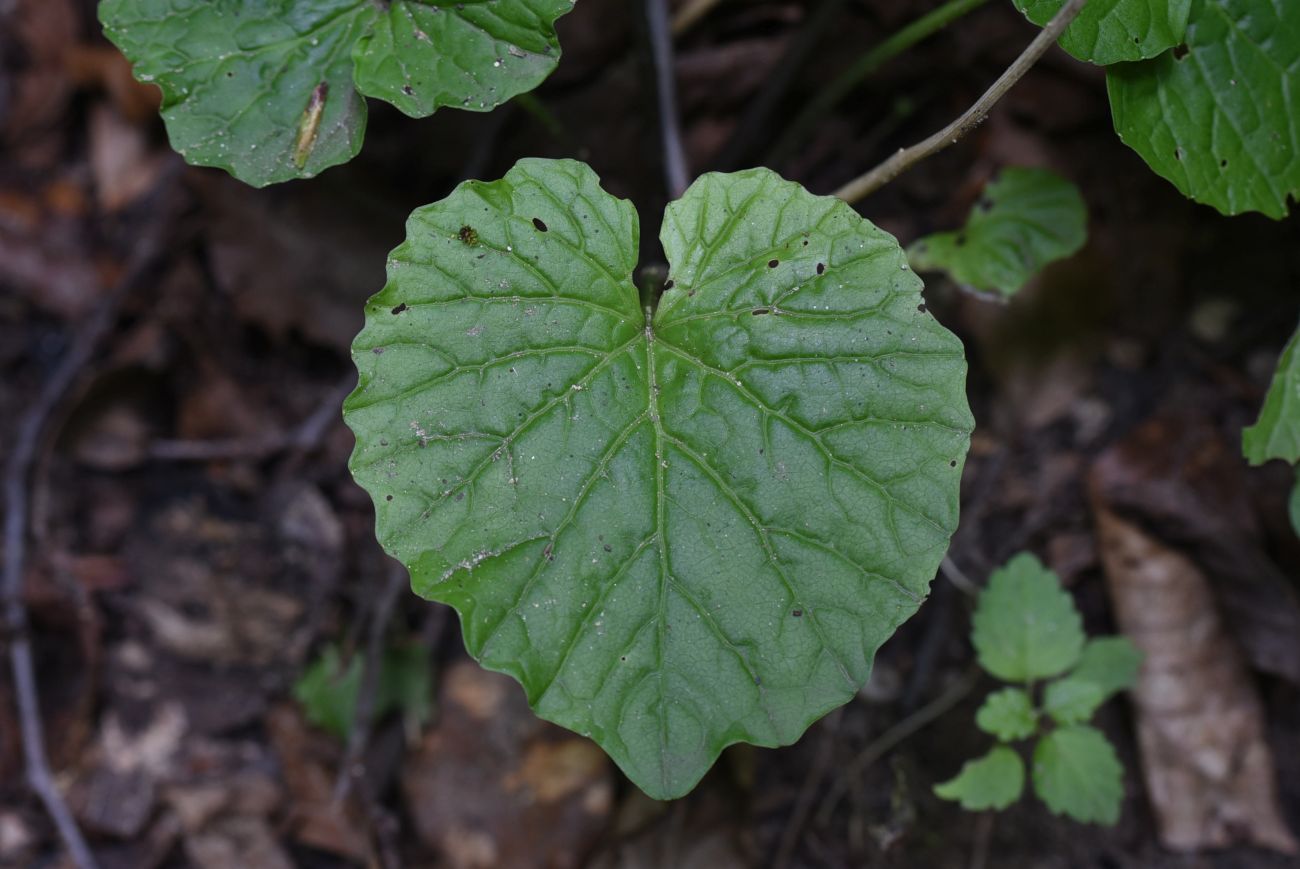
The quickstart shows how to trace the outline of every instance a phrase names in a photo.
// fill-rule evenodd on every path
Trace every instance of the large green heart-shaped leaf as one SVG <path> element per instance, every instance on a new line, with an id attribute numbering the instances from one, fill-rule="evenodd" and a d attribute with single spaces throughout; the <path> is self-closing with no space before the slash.
<path id="1" fill-rule="evenodd" d="M 1061 36 L 1059 43 L 1062 48 L 1080 60 L 1102 65 L 1152 58 L 1181 43 L 1186 31 L 1191 0 L 1090 0 Z M 1066 0 L 1014 0 L 1016 7 L 1037 25 L 1046 25 L 1064 4 Z"/>
<path id="2" fill-rule="evenodd" d="M 1008 167 L 989 183 L 960 230 L 935 233 L 919 239 L 907 248 L 911 263 L 916 270 L 947 270 L 957 282 L 982 290 L 995 290 L 1008 298 L 1018 292 L 1026 282 L 1049 263 L 1076 253 L 1087 240 L 1087 209 L 1076 186 L 1047 169 L 1027 167 Z"/>
<path id="3" fill-rule="evenodd" d="M 817 197 L 765 170 L 702 177 L 667 211 L 662 237 L 674 282 L 648 320 L 632 281 L 640 233 L 632 206 L 605 193 L 588 167 L 570 161 L 524 160 L 497 183 L 466 182 L 445 200 L 415 211 L 389 265 L 389 284 L 367 305 L 367 324 L 353 347 L 361 382 L 344 409 L 358 440 L 351 471 L 374 498 L 381 544 L 409 568 L 417 593 L 457 607 L 469 651 L 486 666 L 518 678 L 539 715 L 596 739 L 645 792 L 664 799 L 688 792 L 725 746 L 740 740 L 770 746 L 793 742 L 815 718 L 852 698 L 867 677 L 875 650 L 921 602 L 957 521 L 959 480 L 972 424 L 964 394 L 965 364 L 960 342 L 925 311 L 917 280 L 895 240 L 833 198 Z"/>
<path id="4" fill-rule="evenodd" d="M 554 69 L 560 55 L 553 22 L 572 8 L 573 0 L 472 0 L 443 4 L 403 0 L 381 3 L 370 0 L 104 0 L 99 9 L 105 33 L 133 63 L 136 76 L 163 89 L 162 113 L 173 147 L 191 164 L 220 167 L 255 186 L 314 175 L 357 154 L 364 135 L 367 108 L 359 92 L 389 100 L 409 115 L 424 116 L 445 105 L 483 112 L 537 85 Z"/>
<path id="5" fill-rule="evenodd" d="M 1300 3 L 1283 0 L 1193 0 L 1185 45 L 1152 60 L 1108 68 L 1107 82 L 1116 130 L 1122 140 L 1140 154 L 1150 167 L 1189 197 L 1230 215 L 1256 210 L 1279 220 L 1287 214 L 1288 200 L 1300 194 L 1300 64 Z"/>

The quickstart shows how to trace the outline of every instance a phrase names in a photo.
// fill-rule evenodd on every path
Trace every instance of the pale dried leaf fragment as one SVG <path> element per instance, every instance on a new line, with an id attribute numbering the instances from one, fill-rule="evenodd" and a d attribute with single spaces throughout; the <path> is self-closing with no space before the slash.
<path id="1" fill-rule="evenodd" d="M 1095 501 L 1094 506 L 1107 580 L 1120 628 L 1145 655 L 1134 694 L 1144 777 L 1157 816 L 1162 844 L 1174 850 L 1198 850 L 1245 842 L 1289 854 L 1297 853 L 1297 842 L 1280 817 L 1271 751 L 1265 739 L 1262 708 L 1241 653 L 1223 628 L 1206 575 L 1190 559 L 1163 544 Z"/>

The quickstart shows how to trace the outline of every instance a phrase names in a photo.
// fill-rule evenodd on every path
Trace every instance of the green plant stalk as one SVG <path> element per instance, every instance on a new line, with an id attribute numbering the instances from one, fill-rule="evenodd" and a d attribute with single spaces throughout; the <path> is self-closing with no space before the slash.
<path id="1" fill-rule="evenodd" d="M 775 162 L 787 157 L 804 138 L 808 130 L 864 80 L 882 66 L 919 42 L 972 11 L 986 4 L 989 0 L 947 0 L 949 1 L 910 23 L 870 49 L 832 81 L 797 115 L 772 150 L 771 161 Z"/>

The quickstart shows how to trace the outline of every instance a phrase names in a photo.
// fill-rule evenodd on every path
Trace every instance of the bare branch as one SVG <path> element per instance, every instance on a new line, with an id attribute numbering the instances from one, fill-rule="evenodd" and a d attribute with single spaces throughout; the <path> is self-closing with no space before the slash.
<path id="1" fill-rule="evenodd" d="M 953 144 L 980 124 L 992 108 L 1028 71 L 1055 42 L 1083 8 L 1087 0 L 1069 0 L 1049 22 L 1016 60 L 970 108 L 946 127 L 917 144 L 900 150 L 880 164 L 837 190 L 834 195 L 850 203 L 858 202 L 919 162 Z"/>

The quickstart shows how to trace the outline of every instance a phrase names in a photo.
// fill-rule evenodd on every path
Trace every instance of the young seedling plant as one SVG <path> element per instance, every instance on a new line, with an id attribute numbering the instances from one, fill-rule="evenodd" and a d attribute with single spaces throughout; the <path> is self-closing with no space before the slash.
<path id="1" fill-rule="evenodd" d="M 1033 790 L 1051 811 L 1080 821 L 1111 825 L 1118 819 L 1123 793 L 1123 768 L 1105 734 L 1088 723 L 1107 698 L 1134 685 L 1142 656 L 1129 640 L 1121 636 L 1086 638 L 1079 612 L 1055 575 L 1030 553 L 1020 553 L 991 575 L 987 587 L 980 592 L 972 623 L 971 639 L 981 666 L 988 674 L 1012 685 L 990 693 L 976 714 L 975 725 L 998 741 L 984 756 L 967 762 L 955 778 L 934 788 L 936 794 L 969 810 L 1004 809 L 1021 799 L 1026 780 L 1025 765 L 1014 745 L 1032 739 L 1031 765 Z"/>
<path id="2" fill-rule="evenodd" d="M 594 738 L 643 790 L 660 799 L 686 794 L 729 743 L 790 744 L 817 718 L 852 698 L 868 676 L 875 651 L 922 602 L 958 521 L 958 486 L 972 428 L 962 344 L 927 311 L 915 269 L 945 270 L 962 286 L 1010 297 L 1040 268 L 1079 249 L 1087 231 L 1082 199 L 1069 181 L 1043 169 L 1008 167 L 988 185 L 963 228 L 917 240 L 907 249 L 848 207 L 973 128 L 1054 42 L 1079 59 L 1104 66 L 1117 135 L 1182 192 L 1229 215 L 1253 210 L 1281 219 L 1300 189 L 1300 3 L 1248 0 L 1013 0 L 1043 31 L 977 102 L 950 125 L 823 198 L 764 169 L 702 176 L 665 211 L 660 236 L 671 270 L 662 292 L 633 285 L 641 225 L 631 205 L 606 193 L 589 167 L 569 160 L 522 160 L 499 181 L 462 183 L 447 199 L 414 211 L 352 351 L 361 379 L 344 412 L 358 439 L 350 470 L 375 501 L 378 540 L 409 569 L 417 593 L 457 608 L 468 650 L 486 666 L 518 678 L 539 715 Z M 536 86 L 559 61 L 554 25 L 573 0 L 495 0 L 442 4 L 413 0 L 212 0 L 105 0 L 100 9 L 107 34 L 163 92 L 163 115 L 174 145 L 190 162 L 222 167 L 255 186 L 311 175 L 350 158 L 361 147 L 367 95 L 421 117 L 444 105 L 480 112 Z M 1113 822 L 1119 804 L 1120 768 L 1105 738 L 1085 722 L 1106 698 L 1130 683 L 1137 659 L 1123 639 L 1085 640 L 1069 598 L 1031 556 L 1019 556 L 993 577 L 976 614 L 974 642 L 984 668 L 1014 685 L 991 695 L 976 722 L 1004 743 L 1034 737 L 1033 786 L 1052 809 L 1086 821 Z M 1300 460 L 1300 401 L 1293 348 L 1288 348 L 1258 425 L 1245 436 L 1249 458 Z M 1024 766 L 1013 748 L 1000 744 L 938 791 L 972 808 L 1008 806 L 1023 790 Z M 871 69 L 984 1 L 949 0 L 864 57 Z M 661 99 L 669 163 L 682 170 L 672 99 Z"/>

